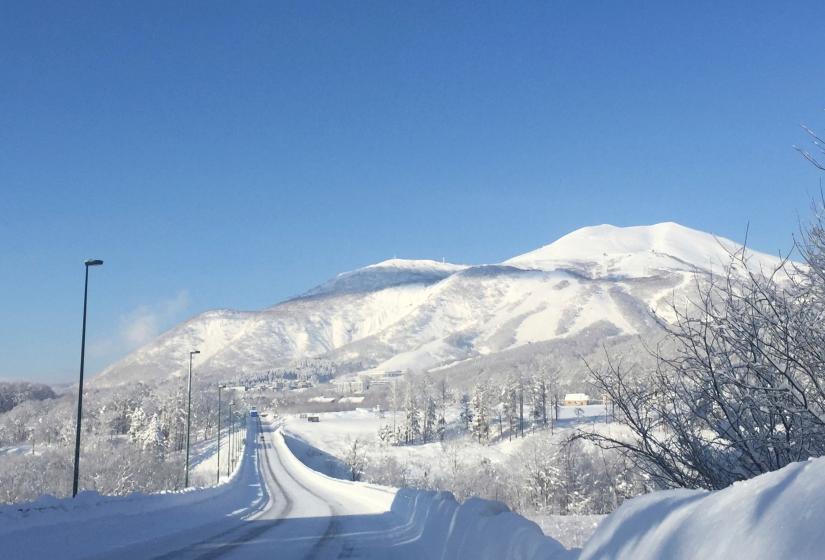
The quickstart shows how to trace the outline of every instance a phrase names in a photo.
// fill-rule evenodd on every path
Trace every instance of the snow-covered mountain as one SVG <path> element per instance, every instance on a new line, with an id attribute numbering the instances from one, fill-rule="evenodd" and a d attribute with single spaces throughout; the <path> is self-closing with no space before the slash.
<path id="1" fill-rule="evenodd" d="M 104 370 L 94 381 L 100 386 L 115 385 L 136 380 L 157 381 L 185 373 L 187 351 L 197 347 L 201 352 L 198 368 L 201 376 L 223 377 L 263 371 L 309 357 L 331 359 L 345 371 L 376 370 L 490 369 L 495 363 L 512 365 L 539 355 L 567 364 L 572 353 L 584 355 L 605 343 L 651 337 L 657 332 L 650 310 L 662 310 L 672 298 L 686 295 L 695 272 L 721 271 L 739 244 L 669 222 L 650 226 L 618 227 L 607 225 L 582 228 L 546 246 L 498 264 L 467 266 L 424 260 L 390 260 L 342 274 L 296 298 L 290 299 L 260 312 L 208 311 L 174 328 Z M 766 268 L 777 264 L 778 258 L 749 251 L 749 265 Z"/>

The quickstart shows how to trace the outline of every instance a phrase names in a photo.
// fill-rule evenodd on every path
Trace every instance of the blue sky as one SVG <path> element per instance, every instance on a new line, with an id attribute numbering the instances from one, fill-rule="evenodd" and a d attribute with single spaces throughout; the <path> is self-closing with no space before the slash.
<path id="1" fill-rule="evenodd" d="M 656 2 L 410 2 L 298 2 L 33 2 L 0 4 L 0 297 L 0 376 L 56 381 L 77 377 L 84 258 L 99 257 L 107 263 L 92 273 L 88 358 L 92 373 L 172 324 L 209 308 L 258 309 L 305 290 L 339 272 L 396 256 L 476 263 L 499 261 L 543 245 L 578 227 L 602 223 L 636 225 L 670 220 L 740 240 L 749 222 L 751 246 L 769 252 L 787 248 L 821 176 L 791 148 L 806 141 L 799 123 L 825 130 L 825 73 L 821 61 L 823 2 L 660 3 Z"/>

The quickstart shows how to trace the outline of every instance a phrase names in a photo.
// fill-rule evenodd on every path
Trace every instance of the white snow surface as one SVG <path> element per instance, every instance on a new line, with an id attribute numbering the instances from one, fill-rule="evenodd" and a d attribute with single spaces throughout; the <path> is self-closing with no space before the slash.
<path id="1" fill-rule="evenodd" d="M 455 272 L 465 269 L 467 266 L 428 260 L 413 260 L 395 258 L 352 271 L 341 273 L 331 280 L 307 292 L 304 296 L 316 296 L 331 293 L 360 292 L 374 291 L 398 285 L 422 283 L 429 284 L 447 277 Z"/>
<path id="2" fill-rule="evenodd" d="M 677 560 L 746 558 L 751 560 L 768 559 L 814 560 L 825 557 L 825 457 L 789 465 L 780 470 L 737 483 L 721 491 L 674 490 L 651 493 L 625 502 L 619 509 L 602 521 L 582 551 L 581 560 L 610 559 L 660 559 Z"/>
<path id="3" fill-rule="evenodd" d="M 532 269 L 555 269 L 565 262 L 591 262 L 600 264 L 600 274 L 624 274 L 646 276 L 658 268 L 676 268 L 685 270 L 702 269 L 718 271 L 730 261 L 730 254 L 740 250 L 741 245 L 728 239 L 688 228 L 673 222 L 667 222 L 648 226 L 619 227 L 607 224 L 582 228 L 564 236 L 552 244 L 510 259 L 504 263 Z M 756 266 L 770 267 L 776 263 L 776 257 L 753 251 L 748 251 L 751 263 Z"/>

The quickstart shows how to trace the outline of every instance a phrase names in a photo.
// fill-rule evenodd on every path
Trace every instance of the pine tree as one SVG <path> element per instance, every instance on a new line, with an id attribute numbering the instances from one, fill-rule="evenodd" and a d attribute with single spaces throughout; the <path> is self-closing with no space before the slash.
<path id="1" fill-rule="evenodd" d="M 130 426 L 128 434 L 131 440 L 137 442 L 141 440 L 141 435 L 146 427 L 147 423 L 146 415 L 142 407 L 137 407 L 130 413 Z"/>
<path id="2" fill-rule="evenodd" d="M 151 449 L 156 451 L 163 452 L 166 443 L 160 420 L 157 414 L 153 414 L 141 436 L 141 443 L 144 449 Z"/>
<path id="3" fill-rule="evenodd" d="M 531 414 L 534 425 L 540 422 L 546 427 L 547 423 L 547 413 L 548 385 L 545 379 L 539 375 L 533 378 L 531 385 Z"/>
<path id="4" fill-rule="evenodd" d="M 446 411 L 449 395 L 446 380 L 442 378 L 438 387 L 438 415 L 436 431 L 440 442 L 443 441 L 446 433 L 447 424 L 446 423 Z"/>
<path id="5" fill-rule="evenodd" d="M 482 383 L 475 386 L 471 403 L 472 405 L 473 417 L 471 425 L 471 431 L 478 440 L 480 442 L 489 438 L 489 417 L 490 419 L 488 396 L 488 389 L 486 384 Z"/>
<path id="6" fill-rule="evenodd" d="M 404 441 L 408 444 L 413 443 L 421 436 L 421 413 L 415 398 L 411 382 L 407 388 L 407 393 L 405 407 Z"/>
<path id="7" fill-rule="evenodd" d="M 425 397 L 424 422 L 424 426 L 423 437 L 424 441 L 431 441 L 437 431 L 438 416 L 436 403 L 430 394 Z"/>
<path id="8" fill-rule="evenodd" d="M 437 408 L 436 401 L 432 393 L 432 381 L 426 374 L 423 381 L 423 400 L 424 404 L 423 413 L 422 440 L 426 442 L 430 441 L 433 437 L 437 429 Z"/>
<path id="9" fill-rule="evenodd" d="M 507 379 L 507 383 L 503 389 L 503 393 L 502 398 L 508 423 L 509 433 L 509 439 L 512 439 L 513 434 L 519 435 L 516 429 L 519 413 L 519 384 L 517 379 L 511 377 Z"/>
<path id="10" fill-rule="evenodd" d="M 465 392 L 460 399 L 460 419 L 464 424 L 465 430 L 469 430 L 471 421 L 473 420 L 473 410 L 472 410 L 469 396 Z"/>

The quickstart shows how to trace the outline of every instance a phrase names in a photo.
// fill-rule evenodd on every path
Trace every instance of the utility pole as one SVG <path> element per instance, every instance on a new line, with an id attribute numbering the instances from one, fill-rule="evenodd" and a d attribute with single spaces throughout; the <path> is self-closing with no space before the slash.
<path id="1" fill-rule="evenodd" d="M 520 437 L 524 439 L 524 385 L 523 378 L 519 378 L 519 423 Z"/>
<path id="2" fill-rule="evenodd" d="M 85 347 L 87 312 L 88 280 L 89 276 L 89 267 L 102 265 L 104 261 L 97 259 L 89 259 L 84 262 L 85 268 L 84 297 L 83 309 L 82 330 L 79 382 L 78 397 L 78 405 L 76 423 L 76 434 L 74 464 L 72 497 L 76 496 L 78 492 L 81 432 L 83 388 L 85 353 Z"/>
<path id="3" fill-rule="evenodd" d="M 194 350 L 189 352 L 189 363 L 188 386 L 187 413 L 186 447 L 185 474 L 185 482 L 184 486 L 186 489 L 189 485 L 189 468 L 190 446 L 191 413 L 191 397 L 192 375 L 192 358 L 194 354 L 200 354 L 199 350 Z"/>
<path id="4" fill-rule="evenodd" d="M 220 484 L 220 459 L 221 437 L 221 390 L 226 386 L 219 383 L 218 388 L 218 418 L 217 425 L 218 437 L 217 460 L 217 483 Z"/>

